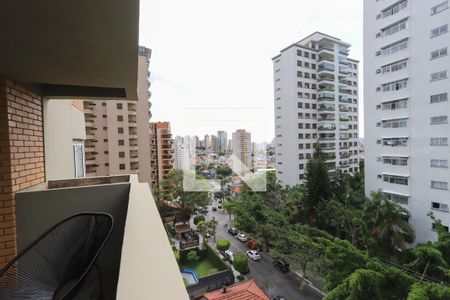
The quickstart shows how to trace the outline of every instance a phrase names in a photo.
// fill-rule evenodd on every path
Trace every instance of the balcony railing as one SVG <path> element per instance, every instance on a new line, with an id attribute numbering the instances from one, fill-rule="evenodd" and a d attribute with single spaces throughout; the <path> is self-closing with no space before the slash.
<path id="1" fill-rule="evenodd" d="M 67 217 L 80 212 L 89 211 L 105 212 L 111 214 L 114 219 L 114 229 L 105 247 L 98 258 L 97 263 L 104 283 L 103 288 L 103 299 L 140 299 L 147 297 L 154 299 L 175 299 L 185 300 L 189 299 L 176 261 L 149 187 L 147 183 L 139 183 L 136 175 L 126 176 L 97 177 L 74 180 L 51 181 L 17 193 L 16 198 L 18 249 L 21 250 L 48 228 Z"/>

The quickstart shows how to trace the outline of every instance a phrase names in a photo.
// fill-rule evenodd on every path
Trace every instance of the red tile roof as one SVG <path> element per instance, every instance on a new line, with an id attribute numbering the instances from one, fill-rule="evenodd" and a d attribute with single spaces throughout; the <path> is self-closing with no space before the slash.
<path id="1" fill-rule="evenodd" d="M 204 294 L 204 297 L 209 300 L 270 300 L 268 296 L 261 289 L 254 280 L 249 280 L 236 284 L 226 288 L 225 294 L 222 289 Z"/>

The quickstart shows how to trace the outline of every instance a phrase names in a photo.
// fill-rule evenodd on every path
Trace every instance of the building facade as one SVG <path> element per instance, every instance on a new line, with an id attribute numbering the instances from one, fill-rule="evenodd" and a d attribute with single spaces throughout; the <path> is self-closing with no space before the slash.
<path id="1" fill-rule="evenodd" d="M 450 19 L 449 2 L 440 0 L 418 1 L 371 1 L 364 2 L 365 94 L 365 175 L 367 197 L 373 191 L 381 191 L 390 199 L 397 202 L 409 211 L 409 221 L 416 233 L 416 242 L 432 241 L 436 238 L 432 221 L 426 214 L 431 211 L 448 228 L 450 224 L 448 201 L 450 176 L 448 165 L 450 153 L 448 146 L 449 132 L 448 117 L 450 109 L 448 100 L 450 59 L 448 55 L 450 40 L 448 29 Z"/>
<path id="2" fill-rule="evenodd" d="M 86 176 L 103 176 L 123 174 L 138 174 L 140 182 L 150 183 L 150 139 L 149 132 L 150 110 L 149 74 L 148 70 L 151 50 L 144 47 L 139 47 L 138 74 L 138 102 L 116 101 L 84 101 L 86 137 L 85 146 Z"/>
<path id="3" fill-rule="evenodd" d="M 277 178 L 282 185 L 294 185 L 304 182 L 306 165 L 318 145 L 328 156 L 327 163 L 332 171 L 338 167 L 345 172 L 353 172 L 358 170 L 359 157 L 358 150 L 358 61 L 348 58 L 350 45 L 337 38 L 317 32 L 282 50 L 280 54 L 273 58 L 274 75 L 275 133 L 277 158 L 276 160 Z"/>
<path id="4" fill-rule="evenodd" d="M 232 143 L 233 155 L 239 160 L 233 160 L 233 171 L 240 175 L 246 171 L 246 169 L 253 169 L 252 150 L 251 133 L 246 131 L 245 129 L 240 129 L 232 133 Z"/>
<path id="5" fill-rule="evenodd" d="M 167 174 L 173 169 L 173 142 L 170 124 L 169 122 L 158 122 L 154 123 L 150 123 L 151 153 L 151 173 L 152 175 L 151 180 L 152 184 L 150 185 L 154 188 L 157 187 L 162 188 L 161 181 L 166 178 Z"/>
<path id="6" fill-rule="evenodd" d="M 227 132 L 223 131 L 218 131 L 217 134 L 218 144 L 218 148 L 217 153 L 220 154 L 218 155 L 227 153 L 227 142 L 228 144 L 227 136 Z"/>

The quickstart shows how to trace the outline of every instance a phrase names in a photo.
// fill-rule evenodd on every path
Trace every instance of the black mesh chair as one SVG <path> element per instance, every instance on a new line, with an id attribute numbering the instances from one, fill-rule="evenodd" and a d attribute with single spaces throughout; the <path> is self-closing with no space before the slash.
<path id="1" fill-rule="evenodd" d="M 97 273 L 100 294 L 90 299 L 101 299 L 101 281 L 100 272 L 97 267 L 93 267 L 97 258 L 105 245 L 111 233 L 113 226 L 113 219 L 111 215 L 104 213 L 80 213 L 63 220 L 48 230 L 23 250 L 0 271 L 0 299 L 4 300 L 15 299 L 31 299 L 35 300 L 54 299 L 72 299 L 79 291 L 88 274 Z"/>

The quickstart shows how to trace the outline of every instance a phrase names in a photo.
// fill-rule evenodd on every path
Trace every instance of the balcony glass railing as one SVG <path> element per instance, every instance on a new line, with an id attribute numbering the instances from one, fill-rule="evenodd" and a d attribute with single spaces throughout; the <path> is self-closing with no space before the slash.
<path id="1" fill-rule="evenodd" d="M 334 111 L 335 109 L 335 105 L 333 104 L 327 104 L 321 103 L 323 104 L 319 104 L 318 109 L 320 111 Z"/>
<path id="2" fill-rule="evenodd" d="M 318 94 L 318 100 L 335 100 L 335 95 L 334 93 L 322 92 Z"/>
<path id="3" fill-rule="evenodd" d="M 333 71 L 331 72 L 335 71 L 335 67 L 334 64 L 329 63 L 325 62 L 320 64 L 319 63 L 318 70 L 319 71 Z"/>

